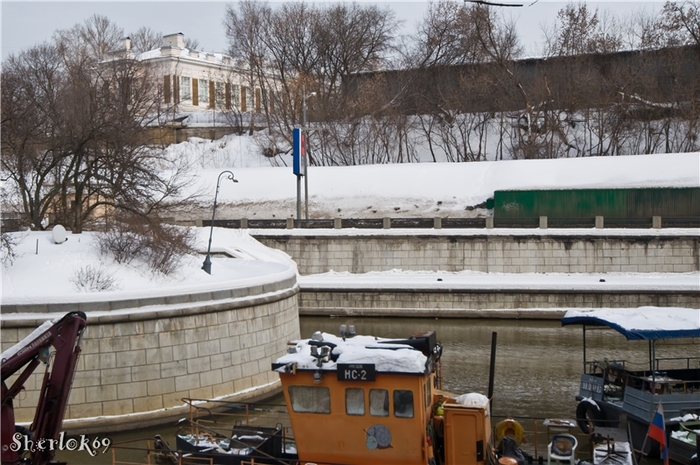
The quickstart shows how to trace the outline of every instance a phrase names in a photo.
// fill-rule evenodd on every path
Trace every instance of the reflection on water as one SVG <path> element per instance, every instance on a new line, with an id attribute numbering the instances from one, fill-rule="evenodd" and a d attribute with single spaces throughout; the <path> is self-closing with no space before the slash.
<path id="1" fill-rule="evenodd" d="M 582 346 L 582 331 L 580 327 L 562 327 L 559 321 L 529 320 L 499 320 L 391 318 L 347 318 L 303 317 L 301 321 L 301 337 L 309 337 L 316 330 L 337 334 L 340 324 L 354 324 L 358 333 L 384 337 L 404 338 L 415 332 L 433 330 L 444 347 L 443 360 L 443 388 L 457 394 L 472 392 L 487 393 L 492 333 L 497 332 L 497 342 L 493 415 L 499 417 L 574 418 L 579 380 L 583 367 Z M 587 331 L 588 360 L 604 358 L 623 360 L 633 369 L 647 369 L 648 351 L 647 343 L 639 341 L 627 341 L 617 333 L 609 330 Z M 138 438 L 151 438 L 156 434 L 162 434 L 173 446 L 176 427 L 172 424 L 139 431 L 107 435 L 115 442 Z M 680 357 L 700 354 L 700 340 L 693 345 L 657 343 L 657 357 Z M 92 458 L 75 454 L 57 454 L 59 459 L 67 460 L 72 464 L 111 464 L 109 454 Z M 283 403 L 282 397 L 278 396 L 279 403 Z"/>
<path id="2" fill-rule="evenodd" d="M 340 318 L 306 317 L 301 319 L 301 336 L 308 337 L 317 330 L 338 334 L 339 324 L 354 324 L 358 333 L 384 337 L 406 337 L 417 331 L 434 330 L 444 347 L 442 360 L 443 388 L 457 394 L 472 392 L 487 393 L 492 333 L 497 332 L 497 343 L 494 380 L 493 416 L 506 416 L 550 418 L 574 418 L 580 376 L 583 369 L 582 330 L 580 326 L 563 327 L 559 321 L 531 320 L 426 319 L 408 318 Z M 619 333 L 607 330 L 587 330 L 587 360 L 608 358 L 625 361 L 630 368 L 639 370 L 648 369 L 648 343 L 641 341 L 628 341 Z M 700 353 L 700 340 L 693 345 L 661 342 L 657 343 L 657 357 L 682 357 Z"/>
<path id="3" fill-rule="evenodd" d="M 427 319 L 328 318 L 308 317 L 301 320 L 302 337 L 308 337 L 316 330 L 337 333 L 339 324 L 354 324 L 358 334 L 368 334 L 384 337 L 406 337 L 417 331 L 435 330 L 444 348 L 442 360 L 443 388 L 456 394 L 471 392 L 488 393 L 488 386 L 492 333 L 497 332 L 497 343 L 494 382 L 493 415 L 498 416 L 525 416 L 565 418 L 572 416 L 576 406 L 575 397 L 578 386 L 578 378 L 582 369 L 581 330 L 562 328 L 558 321 L 530 321 Z"/>

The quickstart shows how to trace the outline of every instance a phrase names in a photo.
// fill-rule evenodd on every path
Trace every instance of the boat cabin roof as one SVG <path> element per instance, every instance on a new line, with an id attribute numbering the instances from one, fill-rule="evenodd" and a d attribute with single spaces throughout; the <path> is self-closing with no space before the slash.
<path id="1" fill-rule="evenodd" d="M 274 370 L 282 372 L 288 371 L 288 366 L 295 365 L 296 370 L 319 370 L 319 356 L 322 361 L 322 370 L 327 371 L 334 371 L 338 369 L 338 364 L 352 364 L 356 365 L 373 364 L 375 372 L 425 374 L 429 369 L 429 356 L 431 348 L 430 337 L 424 338 L 412 338 L 401 340 L 358 335 L 351 337 L 339 337 L 332 334 L 317 332 L 309 339 L 293 341 L 288 353 L 278 359 L 273 365 Z M 326 355 L 322 355 L 325 349 Z"/>
<path id="2" fill-rule="evenodd" d="M 629 340 L 652 340 L 700 337 L 700 309 L 648 307 L 638 307 L 640 308 L 617 309 L 610 308 L 600 309 L 568 310 L 561 321 L 563 325 L 579 324 L 593 326 L 607 326 L 619 332 Z"/>

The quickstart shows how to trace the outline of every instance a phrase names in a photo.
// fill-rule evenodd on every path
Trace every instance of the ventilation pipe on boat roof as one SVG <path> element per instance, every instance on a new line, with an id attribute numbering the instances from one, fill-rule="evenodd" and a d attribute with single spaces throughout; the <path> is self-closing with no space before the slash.
<path id="1" fill-rule="evenodd" d="M 340 335 L 343 339 L 344 340 L 347 338 L 351 338 L 355 336 L 356 334 L 355 327 L 354 325 L 350 325 L 348 326 L 344 324 L 342 324 L 339 328 Z"/>
<path id="2" fill-rule="evenodd" d="M 324 362 L 328 362 L 327 357 L 329 357 L 331 353 L 332 348 L 326 345 L 319 346 L 315 345 L 311 345 L 310 349 L 310 353 L 312 357 L 316 358 L 319 366 Z"/>

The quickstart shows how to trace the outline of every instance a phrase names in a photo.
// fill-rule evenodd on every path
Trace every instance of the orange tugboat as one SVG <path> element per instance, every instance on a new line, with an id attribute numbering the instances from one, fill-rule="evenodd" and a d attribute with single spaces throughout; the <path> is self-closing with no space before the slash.
<path id="1" fill-rule="evenodd" d="M 170 450 L 161 437 L 157 438 L 158 449 L 176 464 L 196 459 L 224 465 L 280 464 L 297 465 L 478 465 L 495 462 L 489 400 L 485 395 L 473 393 L 459 396 L 441 390 L 440 373 L 442 347 L 437 341 L 435 332 L 416 333 L 405 339 L 394 339 L 355 335 L 354 327 L 340 326 L 340 336 L 317 332 L 311 338 L 290 342 L 287 353 L 272 364 L 272 369 L 279 373 L 292 435 L 280 423 L 275 428 L 236 424 L 230 434 L 222 434 L 190 419 L 192 426 L 176 436 L 176 450 Z"/>
<path id="2" fill-rule="evenodd" d="M 439 389 L 440 358 L 442 351 L 434 332 L 417 333 L 405 339 L 391 339 L 355 335 L 353 327 L 342 325 L 340 337 L 318 331 L 309 339 L 292 342 L 287 353 L 273 364 L 273 369 L 279 373 L 295 440 L 299 463 L 363 465 L 376 464 L 393 465 L 477 465 L 492 459 L 490 412 L 488 398 L 480 394 L 454 395 Z"/>

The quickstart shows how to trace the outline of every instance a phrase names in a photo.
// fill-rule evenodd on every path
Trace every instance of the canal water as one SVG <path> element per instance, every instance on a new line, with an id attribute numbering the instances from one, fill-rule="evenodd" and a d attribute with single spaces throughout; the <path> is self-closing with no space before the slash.
<path id="1" fill-rule="evenodd" d="M 308 337 L 316 330 L 338 334 L 339 324 L 355 325 L 357 334 L 369 334 L 382 337 L 406 337 L 415 332 L 431 330 L 436 332 L 438 340 L 444 347 L 442 359 L 443 389 L 459 394 L 470 392 L 488 393 L 488 387 L 492 334 L 496 333 L 496 346 L 492 414 L 496 417 L 574 418 L 580 376 L 583 370 L 582 329 L 579 325 L 563 327 L 558 320 L 427 319 L 407 318 L 340 318 L 306 317 L 301 320 L 301 336 Z M 629 368 L 642 370 L 648 368 L 648 343 L 643 341 L 629 341 L 613 330 L 594 330 L 587 330 L 587 359 L 626 360 Z M 661 342 L 657 343 L 657 357 L 686 357 L 692 350 L 696 356 L 700 353 L 700 341 L 693 346 Z"/>
<path id="2" fill-rule="evenodd" d="M 501 417 L 574 419 L 579 380 L 583 368 L 582 331 L 580 327 L 562 327 L 559 321 L 537 320 L 443 319 L 409 318 L 355 318 L 301 317 L 301 337 L 309 337 L 316 331 L 338 334 L 340 324 L 354 325 L 358 334 L 395 338 L 405 338 L 416 332 L 435 331 L 439 342 L 443 345 L 442 367 L 443 389 L 458 394 L 473 392 L 487 393 L 488 389 L 492 336 L 496 332 L 496 341 L 493 406 L 492 413 L 495 422 Z M 626 341 L 623 336 L 611 330 L 589 331 L 587 335 L 588 359 L 626 360 L 631 369 L 646 369 L 648 361 L 648 343 L 640 341 Z M 104 435 L 117 442 L 139 438 L 151 438 L 156 434 L 162 435 L 173 445 L 177 426 L 171 424 L 144 430 Z M 700 353 L 700 340 L 694 346 L 657 343 L 657 357 L 682 357 Z M 90 457 L 83 453 L 61 453 L 56 457 L 74 464 L 111 464 L 110 453 Z M 283 403 L 282 397 L 278 396 L 277 401 Z"/>

